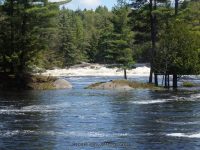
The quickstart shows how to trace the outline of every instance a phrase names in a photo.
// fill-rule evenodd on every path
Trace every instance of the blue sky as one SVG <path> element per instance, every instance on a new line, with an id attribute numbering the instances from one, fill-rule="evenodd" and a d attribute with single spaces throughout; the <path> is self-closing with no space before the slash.
<path id="1" fill-rule="evenodd" d="M 68 3 L 66 6 L 67 8 L 75 10 L 79 8 L 82 9 L 86 8 L 87 9 L 95 9 L 96 7 L 100 5 L 105 6 L 106 6 L 110 9 L 116 4 L 117 0 L 72 0 L 72 2 Z"/>

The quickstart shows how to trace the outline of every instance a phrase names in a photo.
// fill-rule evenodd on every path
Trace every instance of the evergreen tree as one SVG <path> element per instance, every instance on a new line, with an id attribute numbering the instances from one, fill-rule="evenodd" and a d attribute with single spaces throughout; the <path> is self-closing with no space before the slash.
<path id="1" fill-rule="evenodd" d="M 132 51 L 131 46 L 132 42 L 133 34 L 128 23 L 129 21 L 128 15 L 130 11 L 126 5 L 120 1 L 118 1 L 118 5 L 113 9 L 113 16 L 111 20 L 111 21 L 113 25 L 109 25 L 106 29 L 107 31 L 102 34 L 104 35 L 100 38 L 102 39 L 100 42 L 100 47 L 103 51 L 102 52 L 104 56 L 104 61 L 108 63 L 116 63 L 121 65 L 121 66 L 124 70 L 124 78 L 127 79 L 126 70 L 133 62 Z"/>
<path id="2" fill-rule="evenodd" d="M 6 18 L 2 24 L 7 24 L 7 28 L 6 33 L 1 33 L 5 35 L 3 39 L 6 45 L 3 46 L 4 56 L 4 62 L 9 71 L 19 75 L 25 73 L 27 69 L 35 59 L 39 51 L 46 49 L 48 45 L 48 37 L 50 30 L 49 30 L 52 26 L 50 23 L 51 18 L 56 14 L 56 10 L 58 10 L 58 6 L 53 5 L 44 0 L 42 1 L 34 1 L 34 2 L 27 0 L 24 1 L 6 0 L 3 5 L 3 11 L 6 15 Z"/>
<path id="3" fill-rule="evenodd" d="M 69 66 L 76 64 L 76 58 L 78 54 L 77 55 L 76 49 L 77 51 L 75 40 L 76 39 L 72 21 L 73 13 L 72 11 L 63 9 L 60 14 L 59 17 L 60 27 L 59 25 L 60 31 L 60 49 L 59 49 L 62 53 L 64 57 L 63 56 L 64 65 Z"/>
<path id="4" fill-rule="evenodd" d="M 150 29 L 151 41 L 150 58 L 150 70 L 149 83 L 152 83 L 153 81 L 153 73 L 155 72 L 154 61 L 155 63 L 154 58 L 154 57 L 156 54 L 156 49 L 157 35 L 158 31 L 157 26 L 157 13 L 156 15 L 157 9 L 157 2 L 166 3 L 167 5 L 167 0 L 149 0 L 149 1 L 148 5 L 145 0 L 132 0 L 133 2 L 133 6 L 138 6 L 135 8 L 141 8 L 146 5 L 149 6 L 149 11 L 148 15 L 149 13 Z"/>
<path id="5" fill-rule="evenodd" d="M 115 62 L 122 65 L 122 67 L 124 70 L 124 78 L 127 79 L 126 70 L 131 65 L 133 64 L 133 60 L 132 53 L 131 45 L 133 36 L 133 34 L 128 23 L 129 21 L 128 15 L 130 11 L 125 2 L 126 1 L 119 0 L 118 3 L 118 4 L 113 10 L 113 17 L 112 21 L 114 26 L 113 40 L 112 42 L 113 46 L 113 50 L 114 58 Z"/>
<path id="6" fill-rule="evenodd" d="M 98 59 L 97 60 L 102 63 L 115 63 L 115 60 L 113 46 L 114 46 L 113 43 L 113 37 L 114 39 L 113 33 L 114 31 L 113 24 L 107 24 L 107 27 L 106 27 L 101 31 L 100 36 L 98 47 L 99 50 L 97 55 L 98 57 Z"/>

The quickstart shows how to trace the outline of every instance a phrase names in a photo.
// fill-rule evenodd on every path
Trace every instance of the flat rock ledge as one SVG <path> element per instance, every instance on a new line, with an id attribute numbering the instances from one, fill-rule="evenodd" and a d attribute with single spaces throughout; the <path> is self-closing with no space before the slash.
<path id="1" fill-rule="evenodd" d="M 124 90 L 141 89 L 151 89 L 156 90 L 160 88 L 156 87 L 152 84 L 146 83 L 142 83 L 134 81 L 122 80 L 112 80 L 114 81 L 105 82 L 101 82 L 90 85 L 87 87 L 85 88 L 88 89 L 105 90 Z"/>

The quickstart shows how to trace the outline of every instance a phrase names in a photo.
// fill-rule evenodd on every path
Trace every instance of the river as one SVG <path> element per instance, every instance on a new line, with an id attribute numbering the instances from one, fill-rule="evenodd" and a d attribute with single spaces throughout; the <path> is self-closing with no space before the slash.
<path id="1" fill-rule="evenodd" d="M 162 92 L 146 90 L 114 91 L 92 90 L 87 90 L 83 88 L 90 84 L 99 81 L 107 81 L 121 77 L 70 77 L 66 79 L 72 83 L 74 88 L 70 90 L 28 91 L 15 91 L 0 92 L 0 150 L 23 150 L 25 149 L 32 150 L 92 150 L 96 149 L 103 150 L 132 150 L 137 149 L 141 150 L 166 149 L 179 149 L 184 150 L 200 148 L 200 94 L 192 94 L 176 92 L 162 91 Z M 148 76 L 132 77 L 135 80 L 146 81 Z"/>

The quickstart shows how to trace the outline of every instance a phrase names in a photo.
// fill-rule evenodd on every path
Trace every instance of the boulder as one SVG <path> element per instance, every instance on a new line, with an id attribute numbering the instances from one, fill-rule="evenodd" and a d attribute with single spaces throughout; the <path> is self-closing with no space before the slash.
<path id="1" fill-rule="evenodd" d="M 54 81 L 53 85 L 55 88 L 56 89 L 68 89 L 72 88 L 72 85 L 67 81 L 63 79 L 56 79 L 58 80 Z"/>

